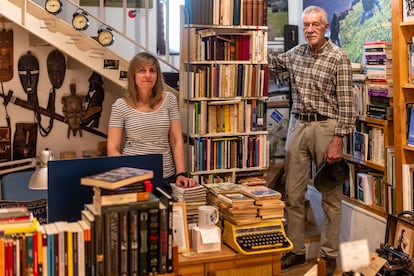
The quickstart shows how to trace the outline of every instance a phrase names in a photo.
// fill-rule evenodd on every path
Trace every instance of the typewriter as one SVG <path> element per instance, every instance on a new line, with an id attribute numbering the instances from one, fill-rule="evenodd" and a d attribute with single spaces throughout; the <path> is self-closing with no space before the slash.
<path id="1" fill-rule="evenodd" d="M 283 225 L 281 221 L 267 221 L 245 225 L 235 225 L 224 219 L 223 242 L 239 253 L 247 255 L 264 253 L 279 252 L 285 252 L 290 251 L 293 247 L 292 243 L 286 236 Z"/>

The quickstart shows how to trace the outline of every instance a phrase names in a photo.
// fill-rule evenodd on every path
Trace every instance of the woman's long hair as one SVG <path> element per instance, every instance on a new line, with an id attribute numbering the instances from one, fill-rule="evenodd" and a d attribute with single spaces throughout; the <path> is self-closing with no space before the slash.
<path id="1" fill-rule="evenodd" d="M 142 52 L 135 55 L 131 61 L 129 65 L 127 76 L 128 82 L 128 89 L 124 98 L 127 104 L 134 108 L 136 107 L 136 103 L 141 101 L 140 96 L 138 92 L 138 88 L 135 82 L 135 75 L 138 70 L 143 67 L 147 65 L 156 65 L 157 75 L 157 79 L 152 91 L 149 104 L 151 108 L 152 108 L 162 100 L 163 88 L 163 80 L 160 65 L 158 61 L 152 54 L 146 52 Z"/>

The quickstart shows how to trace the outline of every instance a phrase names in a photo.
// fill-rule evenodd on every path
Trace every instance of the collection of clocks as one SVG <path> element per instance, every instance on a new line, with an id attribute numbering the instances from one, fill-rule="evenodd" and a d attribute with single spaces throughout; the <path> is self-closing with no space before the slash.
<path id="1" fill-rule="evenodd" d="M 88 18 L 88 14 L 82 10 L 74 12 L 72 20 L 72 25 L 76 30 L 80 31 L 84 31 L 89 27 L 90 23 Z M 107 27 L 98 29 L 98 35 L 97 39 L 99 43 L 103 46 L 109 46 L 113 44 L 114 40 L 114 36 L 111 28 Z M 45 0 L 45 10 L 51 14 L 56 15 L 62 12 L 63 5 L 61 0 Z"/>

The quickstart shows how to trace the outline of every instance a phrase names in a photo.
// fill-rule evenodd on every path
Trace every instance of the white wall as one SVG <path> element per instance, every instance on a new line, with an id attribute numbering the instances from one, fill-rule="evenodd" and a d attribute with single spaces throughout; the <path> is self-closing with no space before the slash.
<path id="1" fill-rule="evenodd" d="M 39 106 L 46 108 L 50 90 L 52 86 L 49 80 L 47 72 L 46 61 L 48 55 L 54 48 L 50 46 L 39 46 L 35 47 L 29 45 L 29 33 L 16 24 L 10 23 L 5 23 L 5 29 L 13 29 L 14 39 L 14 74 L 12 80 L 3 83 L 6 95 L 10 89 L 14 91 L 13 95 L 23 100 L 27 100 L 27 96 L 24 91 L 21 85 L 17 68 L 18 59 L 29 51 L 38 58 L 40 70 L 38 89 Z M 75 151 L 80 158 L 82 150 L 97 150 L 97 141 L 105 141 L 106 139 L 82 130 L 82 138 L 78 133 L 75 138 L 72 134 L 67 138 L 68 124 L 55 120 L 52 130 L 48 136 L 43 137 L 38 133 L 37 148 L 37 155 L 46 147 L 52 150 L 57 159 L 62 151 Z M 71 95 L 69 85 L 75 82 L 78 95 L 86 95 L 89 85 L 88 79 L 93 72 L 88 69 L 67 69 L 64 81 L 62 87 L 56 91 L 55 109 L 57 114 L 63 115 L 61 100 L 63 96 Z M 25 109 L 10 102 L 7 106 L 8 113 L 11 119 L 12 129 L 12 135 L 14 135 L 15 129 L 15 124 L 19 122 L 35 122 L 33 111 Z M 108 91 L 104 86 L 105 92 L 105 99 L 103 105 L 103 110 L 98 131 L 106 133 L 111 104 L 120 95 L 116 95 L 116 91 Z M 2 104 L 0 107 L 0 126 L 6 126 L 5 110 Z M 42 125 L 46 128 L 49 124 L 49 118 L 42 115 Z M 0 100 L 1 104 L 4 101 Z"/>

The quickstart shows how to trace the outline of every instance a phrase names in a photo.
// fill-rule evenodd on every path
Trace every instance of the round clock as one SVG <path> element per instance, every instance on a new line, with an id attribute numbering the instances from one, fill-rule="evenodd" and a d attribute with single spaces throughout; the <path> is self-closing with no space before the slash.
<path id="1" fill-rule="evenodd" d="M 62 10 L 63 5 L 61 1 L 59 0 L 46 0 L 45 5 L 45 10 L 54 15 L 55 15 L 59 14 Z"/>
<path id="2" fill-rule="evenodd" d="M 103 29 L 99 29 L 98 32 L 98 42 L 103 46 L 110 46 L 114 41 L 114 36 L 111 29 L 110 28 L 107 28 Z"/>
<path id="3" fill-rule="evenodd" d="M 85 30 L 89 27 L 90 23 L 86 12 L 80 11 L 82 12 L 76 12 L 73 14 L 72 23 L 73 27 L 77 30 L 83 31 Z"/>

